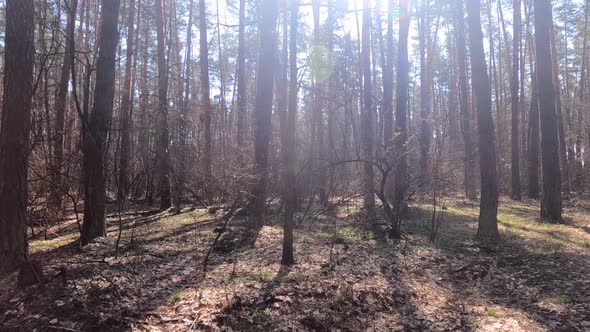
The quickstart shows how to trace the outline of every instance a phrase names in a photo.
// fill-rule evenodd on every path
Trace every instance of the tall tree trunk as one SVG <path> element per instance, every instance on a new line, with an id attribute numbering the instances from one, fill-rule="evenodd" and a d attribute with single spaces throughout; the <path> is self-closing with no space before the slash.
<path id="1" fill-rule="evenodd" d="M 166 58 L 166 48 L 164 26 L 164 7 L 163 0 L 156 0 L 156 17 L 157 39 L 157 59 L 158 81 L 158 99 L 157 120 L 158 132 L 156 144 L 156 168 L 158 184 L 158 190 L 160 198 L 160 210 L 162 211 L 171 207 L 171 199 L 169 175 L 170 166 L 169 143 L 168 112 L 168 68 Z"/>
<path id="2" fill-rule="evenodd" d="M 34 9 L 33 0 L 6 0 L 6 25 L 4 45 L 4 63 L 3 92 L 0 134 L 0 156 L 11 156 L 0 158 L 0 272 L 12 271 L 27 260 L 28 250 L 26 231 L 26 224 L 28 193 L 27 186 L 27 163 L 29 153 L 31 118 L 34 53 Z"/>
<path id="3" fill-rule="evenodd" d="M 564 187 L 565 185 L 565 191 L 568 195 L 571 191 L 569 168 L 567 158 L 566 144 L 564 124 L 562 110 L 562 105 L 559 75 L 559 69 L 557 57 L 557 53 L 555 32 L 555 28 L 552 21 L 550 26 L 551 42 L 552 64 L 552 69 L 554 89 L 556 108 L 556 113 L 558 125 L 559 154 L 561 165 L 561 171 L 565 180 Z"/>
<path id="4" fill-rule="evenodd" d="M 118 200 L 121 201 L 125 200 L 128 194 L 129 186 L 129 171 L 131 143 L 132 107 L 132 85 L 134 49 L 135 19 L 135 0 L 129 0 L 129 6 L 127 28 L 125 75 L 122 98 L 120 116 L 120 131 L 121 138 L 119 160 L 118 195 Z"/>
<path id="5" fill-rule="evenodd" d="M 274 60 L 276 48 L 276 25 L 278 14 L 278 2 L 275 0 L 263 0 L 260 6 L 265 9 L 262 12 L 259 37 L 259 42 L 260 48 L 259 52 L 256 87 L 256 95 L 254 119 L 255 121 L 255 158 L 254 172 L 256 179 L 252 191 L 252 220 L 254 228 L 263 226 L 263 216 L 265 209 L 268 173 L 268 160 L 269 144 L 271 136 L 271 123 L 274 88 L 273 80 L 274 76 L 275 64 Z"/>
<path id="6" fill-rule="evenodd" d="M 529 148 L 527 152 L 528 184 L 528 197 L 532 199 L 537 199 L 540 197 L 539 178 L 539 147 L 540 139 L 539 116 L 539 104 L 537 82 L 536 71 L 532 65 L 533 71 L 531 75 L 532 79 L 532 91 L 529 127 Z"/>
<path id="7" fill-rule="evenodd" d="M 148 69 L 149 57 L 149 24 L 145 23 L 142 32 L 143 38 L 142 61 L 139 86 L 140 93 L 139 96 L 139 113 L 138 148 L 141 160 L 144 179 L 144 187 L 146 204 L 152 205 L 153 201 L 153 194 L 152 185 L 153 181 L 150 151 L 150 140 L 149 103 Z"/>
<path id="8" fill-rule="evenodd" d="M 430 51 L 427 40 L 430 40 L 430 24 L 428 6 L 429 8 L 428 0 L 422 0 L 422 15 L 419 26 L 420 56 L 420 131 L 419 135 L 420 147 L 420 159 L 419 163 L 421 176 L 425 177 L 425 181 L 428 176 L 428 163 L 430 148 L 431 135 L 430 116 L 431 101 L 430 71 L 429 65 Z"/>
<path id="9" fill-rule="evenodd" d="M 486 66 L 480 15 L 480 0 L 467 0 L 467 6 L 472 74 L 473 85 L 476 102 L 478 125 L 480 160 L 481 184 L 481 197 L 478 230 L 477 236 L 479 240 L 488 241 L 496 241 L 499 237 L 497 222 L 498 198 L 499 194 L 498 189 L 497 155 L 496 148 L 496 140 L 492 116 L 490 84 Z"/>
<path id="10" fill-rule="evenodd" d="M 521 20 L 521 0 L 513 0 L 513 44 L 512 65 L 511 88 L 511 161 L 511 195 L 514 200 L 521 200 L 520 170 L 520 156 L 519 133 L 519 111 L 520 101 L 519 88 L 520 60 Z"/>
<path id="11" fill-rule="evenodd" d="M 88 117 L 84 119 L 86 129 L 83 141 L 83 157 L 85 194 L 84 205 L 84 221 L 82 229 L 82 245 L 86 244 L 98 237 L 106 236 L 105 219 L 106 188 L 105 184 L 106 172 L 105 158 L 107 145 L 107 139 L 112 119 L 115 88 L 116 51 L 119 39 L 118 28 L 118 23 L 120 0 L 102 0 L 99 45 L 99 55 L 97 61 L 93 108 Z"/>
<path id="12" fill-rule="evenodd" d="M 236 146 L 238 147 L 237 156 L 239 166 L 243 166 L 244 158 L 242 148 L 244 142 L 246 110 L 247 101 L 246 88 L 246 79 L 245 75 L 246 71 L 245 60 L 245 10 L 246 0 L 240 0 L 239 15 L 239 29 L 238 44 L 237 67 L 237 119 Z"/>
<path id="13" fill-rule="evenodd" d="M 397 86 L 395 136 L 395 149 L 399 157 L 396 171 L 394 175 L 395 190 L 394 197 L 394 208 L 397 213 L 402 213 L 405 197 L 406 187 L 408 183 L 408 169 L 406 151 L 406 143 L 408 138 L 407 131 L 407 117 L 409 90 L 409 74 L 408 43 L 409 27 L 410 23 L 409 0 L 400 0 L 399 39 L 397 69 Z M 398 238 L 401 237 L 401 231 L 397 223 L 392 231 L 392 237 Z"/>
<path id="14" fill-rule="evenodd" d="M 202 98 L 201 102 L 202 104 L 204 115 L 203 120 L 205 140 L 204 153 L 203 159 L 204 165 L 204 174 L 206 186 L 206 199 L 212 199 L 212 192 L 211 188 L 213 183 L 211 178 L 212 174 L 212 144 L 211 121 L 212 114 L 210 98 L 209 73 L 209 62 L 208 57 L 209 53 L 208 49 L 207 30 L 207 17 L 205 0 L 199 0 L 199 19 L 200 41 L 200 74 Z"/>
<path id="15" fill-rule="evenodd" d="M 543 191 L 541 206 L 541 217 L 556 224 L 562 222 L 561 213 L 562 209 L 561 196 L 561 177 L 559 165 L 559 152 L 558 125 L 556 107 L 551 52 L 551 26 L 553 18 L 550 0 L 535 0 L 534 14 L 535 18 L 535 34 L 537 79 L 539 98 L 541 130 L 541 139 L 543 187 Z"/>
<path id="16" fill-rule="evenodd" d="M 393 23 L 393 15 L 387 15 L 387 53 L 385 62 L 385 66 L 383 69 L 383 86 L 384 92 L 383 99 L 383 128 L 384 146 L 385 146 L 388 159 L 393 159 L 394 155 L 392 150 L 394 142 L 393 117 L 393 110 L 394 72 L 394 46 Z M 390 177 L 386 185 L 386 196 L 389 201 L 393 201 L 394 197 L 394 182 L 393 177 Z M 397 6 L 395 0 L 388 0 L 388 12 L 393 13 Z"/>
<path id="17" fill-rule="evenodd" d="M 285 208 L 283 214 L 284 234 L 282 260 L 281 264 L 286 265 L 290 265 L 294 264 L 293 243 L 294 215 L 296 207 L 296 175 L 297 171 L 295 153 L 295 133 L 297 117 L 298 89 L 297 44 L 298 30 L 299 0 L 291 0 L 291 7 L 289 53 L 289 97 L 288 110 L 286 120 L 287 125 L 285 134 L 282 136 L 284 140 L 283 142 L 283 197 Z"/>
<path id="18" fill-rule="evenodd" d="M 371 10 L 369 0 L 364 0 L 362 34 L 362 58 L 364 89 L 362 121 L 362 129 L 363 159 L 364 159 L 363 168 L 364 208 L 372 215 L 375 204 L 374 177 L 373 161 L 374 157 L 374 143 L 372 93 L 371 70 L 371 53 L 370 42 Z"/>
<path id="19" fill-rule="evenodd" d="M 185 58 L 184 81 L 179 83 L 184 85 L 181 92 L 182 103 L 181 101 L 181 110 L 179 126 L 179 140 L 178 163 L 178 168 L 176 177 L 173 204 L 175 213 L 180 213 L 181 207 L 181 202 L 185 184 L 187 179 L 188 161 L 188 156 L 189 152 L 187 148 L 188 125 L 190 122 L 190 107 L 191 85 L 192 73 L 191 68 L 192 46 L 193 5 L 194 1 L 190 0 L 189 5 L 189 15 L 186 36 L 186 51 Z"/>
<path id="20" fill-rule="evenodd" d="M 75 24 L 77 4 L 78 0 L 70 0 L 65 2 L 67 11 L 67 18 L 64 56 L 58 88 L 55 101 L 55 121 L 53 143 L 53 155 L 51 205 L 55 212 L 61 210 L 62 200 L 62 172 L 64 137 L 64 132 L 66 109 L 67 97 L 69 86 L 70 72 L 72 64 L 74 50 Z"/>
<path id="21" fill-rule="evenodd" d="M 469 101 L 469 90 L 467 78 L 467 67 L 464 22 L 464 11 L 463 0 L 459 0 L 455 2 L 455 35 L 457 46 L 457 52 L 459 79 L 461 130 L 464 143 L 464 184 L 466 197 L 471 200 L 475 200 L 477 197 L 476 191 L 475 172 L 476 167 L 475 162 L 475 156 L 472 137 L 471 120 Z"/>

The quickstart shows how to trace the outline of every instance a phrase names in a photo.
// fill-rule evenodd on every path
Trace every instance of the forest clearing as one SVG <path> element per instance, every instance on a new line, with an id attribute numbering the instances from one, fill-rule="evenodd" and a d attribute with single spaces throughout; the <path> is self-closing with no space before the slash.
<path id="1" fill-rule="evenodd" d="M 431 205 L 417 202 L 411 206 L 407 240 L 391 242 L 380 230 L 368 227 L 356 205 L 341 206 L 333 213 L 307 217 L 295 231 L 297 264 L 289 268 L 280 265 L 282 231 L 276 215 L 256 234 L 249 231 L 242 219 L 233 219 L 213 250 L 204 275 L 203 260 L 217 233 L 223 212 L 211 215 L 207 209 L 185 210 L 177 216 L 168 213 L 142 214 L 139 206 L 122 216 L 123 227 L 118 256 L 115 248 L 119 226 L 117 214 L 110 215 L 107 223 L 109 236 L 80 250 L 74 219 L 48 230 L 48 240 L 31 241 L 31 259 L 46 262 L 47 283 L 24 291 L 13 291 L 10 287 L 16 276 L 0 281 L 0 308 L 6 312 L 0 320 L 3 327 L 20 326 L 27 330 L 162 331 L 433 331 L 582 331 L 590 328 L 590 206 L 590 199 L 586 197 L 565 210 L 565 216 L 574 222 L 563 225 L 540 224 L 533 203 L 510 203 L 500 208 L 498 218 L 503 241 L 495 246 L 479 246 L 473 239 L 477 226 L 477 206 L 460 198 L 448 198 L 436 242 L 429 242 Z"/>

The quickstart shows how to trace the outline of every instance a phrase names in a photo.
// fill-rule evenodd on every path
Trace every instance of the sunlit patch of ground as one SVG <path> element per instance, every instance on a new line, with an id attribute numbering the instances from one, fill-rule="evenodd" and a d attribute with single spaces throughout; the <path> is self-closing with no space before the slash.
<path id="1" fill-rule="evenodd" d="M 502 199 L 499 215 L 502 242 L 497 246 L 480 246 L 474 240 L 477 224 L 477 204 L 455 198 L 448 198 L 443 201 L 441 224 L 434 244 L 428 241 L 432 205 L 415 203 L 403 227 L 408 239 L 398 243 L 383 237 L 378 228 L 366 226 L 361 212 L 354 205 L 338 208 L 333 215 L 306 221 L 295 231 L 297 265 L 289 268 L 280 266 L 283 233 L 279 216 L 269 216 L 269 224 L 258 230 L 251 230 L 243 220 L 233 220 L 211 252 L 205 274 L 203 260 L 219 230 L 223 210 L 212 216 L 207 210 L 188 211 L 176 216 L 166 213 L 121 216 L 122 231 L 117 256 L 116 241 L 119 231 L 118 214 L 109 215 L 108 236 L 82 249 L 70 243 L 77 238 L 76 224 L 47 241 L 32 241 L 32 258 L 43 260 L 49 279 L 47 284 L 24 291 L 10 291 L 15 275 L 0 280 L 0 313 L 0 328 L 20 326 L 29 329 L 180 331 L 333 331 L 448 331 L 517 331 L 584 330 L 590 328 L 589 231 L 588 201 L 580 200 L 565 209 L 566 225 L 552 225 L 539 223 L 537 202 L 517 203 Z"/>

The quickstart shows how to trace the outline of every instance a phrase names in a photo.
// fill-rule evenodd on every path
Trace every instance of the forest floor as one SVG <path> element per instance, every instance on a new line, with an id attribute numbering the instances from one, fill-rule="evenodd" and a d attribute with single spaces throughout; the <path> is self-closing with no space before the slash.
<path id="1" fill-rule="evenodd" d="M 75 241 L 78 235 L 75 220 L 50 229 L 47 240 L 31 241 L 31 259 L 43 262 L 47 282 L 21 291 L 15 290 L 16 274 L 0 277 L 0 330 L 18 327 L 25 330 L 88 331 L 130 330 L 145 331 L 505 331 L 590 331 L 590 199 L 572 199 L 565 211 L 566 225 L 547 225 L 538 221 L 538 202 L 517 203 L 507 200 L 501 200 L 499 217 L 502 242 L 496 246 L 480 246 L 473 239 L 477 226 L 477 205 L 460 199 L 444 199 L 443 215 L 435 244 L 428 241 L 432 206 L 414 201 L 403 227 L 409 239 L 399 242 L 386 239 L 374 228 L 368 227 L 354 206 L 342 207 L 330 215 L 305 220 L 296 231 L 296 266 L 280 267 L 282 232 L 277 214 L 269 217 L 270 224 L 257 231 L 246 230 L 244 220 L 232 220 L 212 252 L 204 276 L 202 262 L 220 228 L 223 210 L 212 216 L 207 210 L 185 210 L 182 214 L 152 213 L 133 206 L 120 220 L 113 211 L 108 220 L 108 237 L 81 249 Z M 118 255 L 115 248 L 120 222 L 123 228 Z"/>

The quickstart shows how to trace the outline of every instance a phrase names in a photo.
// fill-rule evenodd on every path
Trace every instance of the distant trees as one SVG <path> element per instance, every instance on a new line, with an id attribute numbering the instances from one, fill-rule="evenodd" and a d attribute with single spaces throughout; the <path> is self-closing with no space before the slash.
<path id="1" fill-rule="evenodd" d="M 105 207 L 116 200 L 181 211 L 181 204 L 191 202 L 197 206 L 224 205 L 235 192 L 249 192 L 248 216 L 256 228 L 262 226 L 267 211 L 281 211 L 285 228 L 285 264 L 290 262 L 296 208 L 332 210 L 339 201 L 361 203 L 373 221 L 384 217 L 375 207 L 375 195 L 386 205 L 391 202 L 392 237 L 403 237 L 403 217 L 414 198 L 460 191 L 471 201 L 481 192 L 480 239 L 494 239 L 498 236 L 496 216 L 500 192 L 518 200 L 524 192 L 531 199 L 542 198 L 541 216 L 555 222 L 561 221 L 561 194 L 586 190 L 590 136 L 587 124 L 588 76 L 588 5 L 584 3 L 541 0 L 486 1 L 421 1 L 363 1 L 361 9 L 356 1 L 310 0 L 309 28 L 302 28 L 297 1 L 228 1 L 222 14 L 222 0 L 117 0 L 43 0 L 35 18 L 37 56 L 34 62 L 29 169 L 33 177 L 29 227 L 34 230 L 44 220 L 59 221 L 71 207 L 79 214 L 84 203 L 84 220 L 81 226 L 83 244 L 105 234 Z M 210 33 L 210 9 L 218 5 L 214 39 Z M 118 49 L 118 19 L 123 21 L 126 40 Z M 441 179 L 435 186 L 425 184 L 434 173 Z M 285 16 L 281 29 L 277 25 L 280 5 Z M 277 30 L 284 38 L 281 50 L 277 44 Z M 512 8 L 512 19 L 504 19 L 504 12 Z M 7 135 L 16 126 L 3 123 Z M 198 28 L 199 43 L 192 39 Z M 337 24 L 342 17 L 348 26 Z M 486 4 L 483 17 L 480 6 Z"/>
<path id="2" fill-rule="evenodd" d="M 82 228 L 82 244 L 87 244 L 97 237 L 106 236 L 105 217 L 106 198 L 105 169 L 104 157 L 106 150 L 107 138 L 110 128 L 112 118 L 115 89 L 115 70 L 117 45 L 119 41 L 118 23 L 120 0 L 103 0 L 101 8 L 101 18 L 99 44 L 99 54 L 97 62 L 94 98 L 94 105 L 88 117 L 81 119 L 85 127 L 83 141 L 83 169 L 85 194 L 84 205 L 84 220 Z"/>
<path id="3" fill-rule="evenodd" d="M 28 173 L 27 169 L 30 145 L 29 137 L 31 125 L 31 113 L 33 85 L 34 45 L 34 0 L 6 0 L 6 24 L 4 48 L 4 68 L 2 110 L 0 128 L 0 272 L 12 271 L 27 259 L 28 249 L 26 229 L 27 219 L 27 198 L 28 194 L 27 185 Z"/>
<path id="4" fill-rule="evenodd" d="M 499 235 L 497 224 L 498 196 L 499 196 L 498 185 L 496 139 L 492 115 L 491 91 L 484 51 L 480 15 L 480 0 L 467 0 L 467 9 L 469 32 L 469 40 L 471 59 L 473 92 L 475 96 L 478 126 L 481 185 L 481 194 L 478 231 L 477 236 L 480 240 L 489 240 L 494 241 L 498 239 Z"/>

